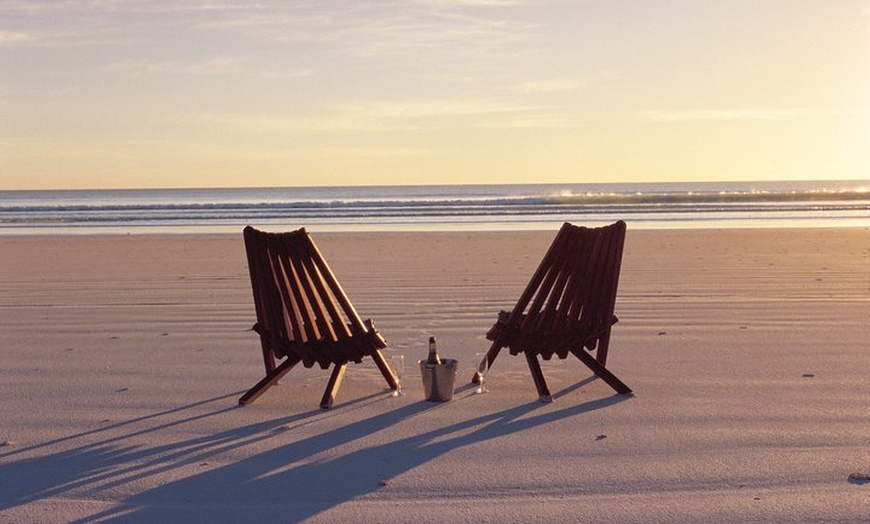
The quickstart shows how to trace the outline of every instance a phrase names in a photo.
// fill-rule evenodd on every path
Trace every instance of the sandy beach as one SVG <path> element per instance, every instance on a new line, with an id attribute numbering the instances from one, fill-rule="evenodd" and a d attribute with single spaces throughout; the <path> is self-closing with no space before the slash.
<path id="1" fill-rule="evenodd" d="M 315 239 L 362 317 L 373 319 L 395 353 L 405 354 L 406 396 L 393 398 L 371 360 L 349 367 L 333 410 L 317 408 L 329 372 L 297 368 L 250 406 L 238 407 L 237 398 L 264 375 L 257 335 L 249 330 L 255 319 L 241 235 L 5 236 L 0 246 L 0 523 L 121 522 L 145 523 L 412 522 L 614 522 L 867 522 L 870 504 L 870 426 L 870 229 L 633 230 L 629 224 L 608 367 L 636 392 L 632 397 L 618 395 L 575 359 L 543 363 L 555 402 L 540 404 L 524 359 L 503 352 L 487 377 L 488 394 L 476 395 L 469 383 L 475 354 L 488 348 L 484 335 L 500 310 L 513 306 L 556 232 L 388 233 L 314 234 Z M 437 336 L 442 356 L 459 359 L 460 373 L 453 402 L 425 402 L 416 360 L 425 357 L 428 336 Z"/>

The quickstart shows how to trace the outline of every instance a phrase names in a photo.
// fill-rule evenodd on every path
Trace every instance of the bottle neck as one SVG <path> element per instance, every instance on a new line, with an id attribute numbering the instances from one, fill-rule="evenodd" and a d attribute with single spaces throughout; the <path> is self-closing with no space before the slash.
<path id="1" fill-rule="evenodd" d="M 433 336 L 429 341 L 429 345 L 428 364 L 440 364 L 441 360 L 437 352 L 436 342 Z"/>

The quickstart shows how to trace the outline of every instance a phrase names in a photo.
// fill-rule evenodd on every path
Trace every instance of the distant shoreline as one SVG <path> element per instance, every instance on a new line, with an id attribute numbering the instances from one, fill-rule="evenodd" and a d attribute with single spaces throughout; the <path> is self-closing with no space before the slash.
<path id="1" fill-rule="evenodd" d="M 403 186 L 146 190 L 0 192 L 0 234 L 163 233 L 229 233 L 249 225 L 271 230 L 295 229 L 304 226 L 313 231 L 347 232 L 398 231 L 436 231 L 553 230 L 565 222 L 594 226 L 624 220 L 634 229 L 677 229 L 862 227 L 870 225 L 870 182 L 850 181 L 844 182 L 714 183 L 675 184 L 550 184 L 441 186 Z"/>

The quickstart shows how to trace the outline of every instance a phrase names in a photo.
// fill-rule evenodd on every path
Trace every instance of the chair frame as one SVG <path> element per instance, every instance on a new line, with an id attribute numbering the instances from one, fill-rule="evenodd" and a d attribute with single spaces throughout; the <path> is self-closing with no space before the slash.
<path id="1" fill-rule="evenodd" d="M 240 398 L 239 403 L 244 406 L 255 400 L 300 362 L 307 368 L 317 364 L 323 369 L 334 367 L 319 405 L 326 410 L 332 406 L 349 362 L 360 363 L 364 357 L 371 356 L 392 390 L 399 388 L 397 377 L 380 351 L 388 345 L 370 320 L 362 321 L 326 261 L 305 228 L 285 233 L 267 233 L 248 226 L 243 231 L 257 321 L 251 329 L 259 334 L 266 376 Z M 278 364 L 280 358 L 286 359 Z"/>
<path id="2" fill-rule="evenodd" d="M 541 400 L 549 403 L 552 398 L 537 357 L 549 360 L 555 355 L 564 360 L 571 353 L 620 394 L 631 394 L 632 390 L 605 367 L 609 348 L 611 328 L 618 320 L 614 313 L 626 228 L 622 220 L 613 224 L 597 228 L 590 228 L 564 223 L 512 311 L 502 311 L 486 337 L 493 342 L 471 382 L 480 383 L 484 374 L 488 372 L 502 348 L 508 347 L 512 355 L 524 353 Z M 589 354 L 596 350 L 596 358 Z"/>

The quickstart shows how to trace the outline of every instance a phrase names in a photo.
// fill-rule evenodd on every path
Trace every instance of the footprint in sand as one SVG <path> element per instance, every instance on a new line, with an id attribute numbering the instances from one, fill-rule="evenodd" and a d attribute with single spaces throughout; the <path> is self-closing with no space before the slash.
<path id="1" fill-rule="evenodd" d="M 870 474 L 863 473 L 859 472 L 852 472 L 848 477 L 848 481 L 853 484 L 863 485 L 864 484 L 870 483 Z"/>

